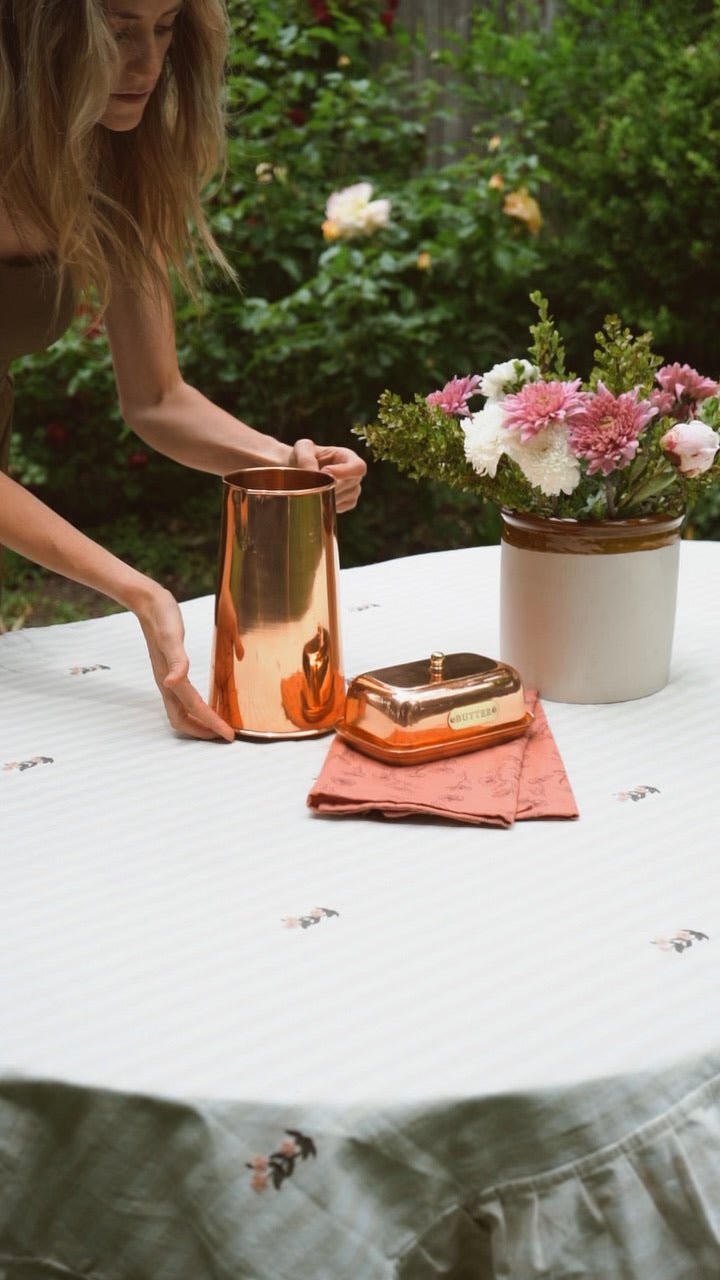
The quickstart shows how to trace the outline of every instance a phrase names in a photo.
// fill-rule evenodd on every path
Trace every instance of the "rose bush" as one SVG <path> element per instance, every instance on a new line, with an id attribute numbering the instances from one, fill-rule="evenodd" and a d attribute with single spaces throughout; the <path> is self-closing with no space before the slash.
<path id="1" fill-rule="evenodd" d="M 228 409 L 287 439 L 300 435 L 350 443 L 353 423 L 371 423 L 384 386 L 408 400 L 420 384 L 431 390 L 461 369 L 491 369 L 524 346 L 533 287 L 553 296 L 562 312 L 569 363 L 589 369 L 598 317 L 615 310 L 685 365 L 715 373 L 720 302 L 711 267 L 720 254 L 720 170 L 714 162 L 718 129 L 717 57 L 720 17 L 718 1 L 601 5 L 565 0 L 550 27 L 541 22 L 541 6 L 508 2 L 475 6 L 469 31 L 442 41 L 426 76 L 415 72 L 422 49 L 403 29 L 403 7 L 377 0 L 229 0 L 233 34 L 228 83 L 229 165 L 227 180 L 208 198 L 212 227 L 241 278 L 240 292 L 210 272 L 198 303 L 178 303 L 179 355 L 187 377 Z M 49 353 L 18 362 L 14 473 L 82 523 L 106 520 L 108 508 L 145 519 L 149 494 L 162 525 L 192 500 L 212 539 L 218 508 L 217 486 L 154 455 L 138 466 L 136 444 L 120 419 L 105 338 L 79 317 L 73 330 Z M 359 509 L 342 521 L 344 563 L 497 537 L 495 508 L 436 479 L 421 491 L 390 468 L 372 467 Z M 373 188 L 368 202 L 389 201 L 391 216 L 366 235 L 326 238 L 322 230 L 332 195 L 365 183 Z M 467 121 L 467 134 L 439 149 L 429 141 L 447 103 Z M 692 512 L 697 535 L 720 531 L 720 503 L 711 487 Z"/>

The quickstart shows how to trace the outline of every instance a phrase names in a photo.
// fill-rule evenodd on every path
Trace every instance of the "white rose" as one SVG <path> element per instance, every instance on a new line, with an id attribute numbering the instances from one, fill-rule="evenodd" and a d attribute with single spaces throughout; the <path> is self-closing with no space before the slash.
<path id="1" fill-rule="evenodd" d="M 332 194 L 326 204 L 326 219 L 333 224 L 341 238 L 349 239 L 363 235 L 369 235 L 379 228 L 387 224 L 391 213 L 391 202 L 386 199 L 372 200 L 373 187 L 370 183 L 362 182 L 350 186 Z"/>
<path id="2" fill-rule="evenodd" d="M 465 456 L 477 473 L 494 478 L 501 457 L 508 441 L 508 434 L 503 428 L 504 417 L 503 410 L 498 403 L 488 402 L 485 407 L 461 423 L 465 438 Z"/>
<path id="3" fill-rule="evenodd" d="M 696 419 L 677 423 L 664 434 L 660 441 L 661 448 L 667 453 L 683 474 L 689 478 L 694 478 L 709 470 L 713 463 L 720 444 L 720 436 L 707 424 Z"/>
<path id="4" fill-rule="evenodd" d="M 518 388 L 529 382 L 536 381 L 539 376 L 539 370 L 526 359 L 517 359 L 495 364 L 491 370 L 482 376 L 479 390 L 492 402 L 502 400 L 510 387 Z"/>

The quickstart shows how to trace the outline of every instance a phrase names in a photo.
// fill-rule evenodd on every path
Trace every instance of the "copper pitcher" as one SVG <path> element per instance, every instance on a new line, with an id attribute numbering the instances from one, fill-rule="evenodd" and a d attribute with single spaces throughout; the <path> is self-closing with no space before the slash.
<path id="1" fill-rule="evenodd" d="M 259 467 L 239 471 L 224 477 L 223 505 L 215 611 L 215 628 L 209 701 L 214 710 L 230 724 L 238 735 L 265 739 L 315 736 L 332 730 L 343 712 L 345 692 L 342 664 L 338 590 L 339 565 L 336 532 L 335 481 L 330 475 L 297 468 Z"/>

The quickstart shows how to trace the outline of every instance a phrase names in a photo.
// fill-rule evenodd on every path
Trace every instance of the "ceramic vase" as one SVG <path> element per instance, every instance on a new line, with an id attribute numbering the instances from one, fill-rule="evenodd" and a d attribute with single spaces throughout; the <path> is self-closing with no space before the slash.
<path id="1" fill-rule="evenodd" d="M 546 700 L 573 703 L 609 703 L 645 697 L 662 689 L 669 679 L 676 605 L 681 518 L 665 516 L 587 523 L 502 512 L 500 647 L 499 658 L 517 668 L 527 688 L 536 688 Z"/>

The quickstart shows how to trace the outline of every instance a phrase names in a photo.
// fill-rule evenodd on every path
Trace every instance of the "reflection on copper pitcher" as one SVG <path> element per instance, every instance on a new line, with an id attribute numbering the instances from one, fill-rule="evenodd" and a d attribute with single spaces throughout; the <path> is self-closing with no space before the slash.
<path id="1" fill-rule="evenodd" d="M 266 467 L 241 470 L 225 477 L 209 704 L 242 736 L 266 738 L 309 737 L 332 730 L 343 712 L 345 689 L 342 667 L 338 590 L 338 563 L 334 479 L 327 474 L 294 468 Z"/>

